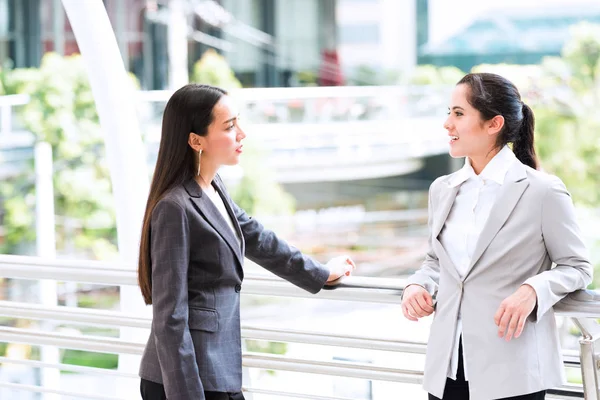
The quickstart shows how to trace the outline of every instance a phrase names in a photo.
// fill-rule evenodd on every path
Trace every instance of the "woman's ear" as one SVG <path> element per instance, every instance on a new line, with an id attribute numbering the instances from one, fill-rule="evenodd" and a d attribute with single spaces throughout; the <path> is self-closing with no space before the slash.
<path id="1" fill-rule="evenodd" d="M 488 121 L 488 134 L 491 135 L 495 135 L 499 133 L 502 129 L 504 126 L 505 121 L 503 116 L 499 115 L 497 115 Z"/>
<path id="2" fill-rule="evenodd" d="M 190 132 L 188 139 L 188 143 L 191 148 L 196 152 L 202 149 L 202 143 L 201 136 L 196 134 L 192 132 Z"/>

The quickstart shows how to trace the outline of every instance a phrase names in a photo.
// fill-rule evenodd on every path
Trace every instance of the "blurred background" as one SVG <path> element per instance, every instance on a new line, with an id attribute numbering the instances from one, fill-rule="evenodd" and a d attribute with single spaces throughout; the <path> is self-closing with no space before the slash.
<path id="1" fill-rule="evenodd" d="M 135 91 L 135 121 L 140 127 L 144 148 L 130 150 L 142 152 L 150 178 L 158 150 L 162 112 L 171 92 L 189 81 L 226 87 L 237 102 L 248 136 L 241 166 L 224 168 L 221 172 L 236 203 L 298 248 L 323 262 L 339 254 L 349 254 L 358 265 L 357 276 L 403 278 L 419 267 L 424 254 L 427 232 L 427 190 L 433 179 L 461 168 L 463 159 L 450 159 L 443 124 L 452 87 L 467 72 L 496 72 L 512 80 L 536 114 L 536 147 L 543 169 L 562 178 L 571 192 L 594 264 L 598 267 L 600 184 L 600 3 L 596 0 L 505 0 L 501 2 L 461 0 L 103 0 L 123 61 Z M 60 0 L 0 0 L 0 254 L 40 255 L 40 248 L 50 248 L 52 258 L 119 261 L 115 205 L 104 139 L 88 77 L 73 31 Z M 242 320 L 263 325 L 324 329 L 427 341 L 428 319 L 415 325 L 403 320 L 398 305 L 332 304 L 320 300 L 292 301 L 263 296 L 244 296 Z M 270 387 L 314 387 L 316 393 L 355 399 L 384 399 L 401 386 L 386 383 L 267 371 L 252 371 L 251 380 Z M 111 310 L 120 308 L 120 287 L 56 282 L 56 302 L 60 305 Z M 292 355 L 312 352 L 326 359 L 380 361 L 392 365 L 422 363 L 421 358 L 399 360 L 389 355 L 338 348 L 334 352 L 275 342 L 247 341 L 244 345 L 251 351 Z M 0 300 L 40 303 L 38 281 L 0 278 Z M 120 356 L 66 349 L 59 353 L 61 363 L 117 369 Z M 93 392 L 121 393 L 106 378 L 62 373 L 61 386 L 81 385 Z M 40 369 L 0 364 L 0 381 L 39 385 Z M 55 323 L 42 329 L 88 335 L 119 336 L 119 330 Z M 0 357 L 40 359 L 40 348 L 13 343 L 0 343 Z M 49 236 L 36 218 L 36 203 L 53 204 Z M 577 348 L 577 329 L 560 320 L 563 347 Z M 0 387 L 0 399 L 38 399 L 41 395 Z M 0 317 L 0 325 L 15 327 L 39 324 L 24 318 Z M 402 386 L 409 399 L 426 398 L 416 385 Z M 40 184 L 40 170 L 52 171 L 50 187 Z M 577 370 L 569 370 L 570 381 L 581 381 Z M 260 268 L 247 262 L 248 271 L 259 272 Z M 139 342 L 146 341 L 147 331 L 139 333 Z M 275 398 L 255 395 L 254 400 Z"/>

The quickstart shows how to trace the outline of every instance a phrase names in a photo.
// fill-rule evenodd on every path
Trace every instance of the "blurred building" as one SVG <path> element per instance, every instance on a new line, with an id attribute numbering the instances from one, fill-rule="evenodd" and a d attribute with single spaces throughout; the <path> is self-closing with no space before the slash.
<path id="1" fill-rule="evenodd" d="M 336 27 L 336 0 L 103 0 L 116 35 L 126 68 L 137 76 L 145 89 L 160 89 L 168 87 L 170 44 L 177 40 L 187 40 L 188 71 L 192 70 L 194 64 L 208 48 L 214 48 L 224 55 L 243 84 L 248 87 L 283 86 L 305 83 L 317 83 L 321 75 L 330 80 L 339 72 L 329 56 L 337 50 Z M 53 51 L 67 55 L 78 52 L 78 48 L 60 0 L 0 0 L 0 64 L 17 67 L 34 67 L 38 65 L 44 52 Z M 188 25 L 181 30 L 183 37 L 174 37 L 168 34 L 172 12 L 181 12 L 180 20 Z"/>
<path id="2" fill-rule="evenodd" d="M 343 70 L 355 84 L 369 84 L 369 77 L 356 76 L 361 69 L 371 70 L 375 72 L 388 71 L 404 71 L 411 70 L 416 64 L 420 37 L 419 32 L 427 29 L 427 17 L 426 10 L 427 0 L 338 0 L 337 17 L 339 44 L 339 51 Z"/>
<path id="3" fill-rule="evenodd" d="M 537 64 L 546 56 L 558 56 L 569 37 L 569 27 L 581 22 L 600 23 L 600 3 L 596 0 L 507 0 L 500 2 L 491 2 L 475 0 L 337 0 L 338 47 L 342 68 L 350 84 L 391 84 L 397 82 L 398 74 L 407 73 L 417 65 L 456 66 L 467 72 L 475 65 L 487 63 Z"/>
<path id="4" fill-rule="evenodd" d="M 508 3 L 496 8 L 476 8 L 476 14 L 465 20 L 460 21 L 459 29 L 446 32 L 446 35 L 437 35 L 419 48 L 419 63 L 441 66 L 455 66 L 467 72 L 473 67 L 482 64 L 539 64 L 545 56 L 559 56 L 570 35 L 570 30 L 572 26 L 582 22 L 600 24 L 600 3 L 596 1 L 563 2 L 554 0 L 541 7 L 534 7 L 534 1 L 524 1 L 519 4 Z M 449 21 L 442 14 L 430 16 L 434 19 Z M 440 25 L 436 23 L 431 25 L 433 31 Z M 433 7 L 434 12 L 441 12 Z"/>

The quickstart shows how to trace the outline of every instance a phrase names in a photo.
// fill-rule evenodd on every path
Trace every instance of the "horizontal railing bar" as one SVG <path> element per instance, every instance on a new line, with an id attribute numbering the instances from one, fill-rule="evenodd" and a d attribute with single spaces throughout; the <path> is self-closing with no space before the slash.
<path id="1" fill-rule="evenodd" d="M 245 367 L 265 369 L 281 370 L 317 374 L 339 376 L 375 380 L 388 381 L 418 384 L 422 383 L 423 372 L 419 371 L 404 370 L 367 364 L 341 361 L 322 361 L 295 359 L 277 355 L 250 353 L 246 353 L 243 358 L 243 364 Z"/>
<path id="2" fill-rule="evenodd" d="M 313 298 L 335 300 L 375 303 L 400 304 L 401 298 L 401 290 L 372 289 L 366 290 L 362 288 L 349 288 L 342 290 L 322 290 L 318 294 L 313 295 L 280 279 L 271 281 L 263 280 L 255 280 L 251 278 L 245 279 L 242 285 L 242 293 L 254 295 L 281 296 L 279 297 Z M 363 278 L 354 278 L 358 280 Z"/>
<path id="3" fill-rule="evenodd" d="M 13 94 L 9 95 L 0 95 L 0 107 L 25 105 L 29 103 L 30 99 L 30 95 L 26 94 Z"/>
<path id="4" fill-rule="evenodd" d="M 583 386 L 566 385 L 559 388 L 547 389 L 547 395 L 549 398 L 556 399 L 568 400 L 580 398 L 584 398 Z"/>
<path id="5" fill-rule="evenodd" d="M 0 382 L 0 387 L 3 387 L 14 390 L 26 391 L 38 393 L 49 393 L 81 399 L 83 398 L 87 399 L 96 400 L 123 400 L 122 398 L 116 397 L 111 397 L 88 394 L 47 388 L 45 387 L 32 385 L 20 384 L 4 382 Z"/>
<path id="6" fill-rule="evenodd" d="M 136 270 L 124 264 L 117 265 L 94 261 L 68 260 L 56 260 L 37 257 L 5 255 L 0 255 L 0 276 L 12 278 L 33 279 L 47 279 L 82 282 L 96 284 L 131 285 L 137 285 L 137 274 Z M 336 300 L 398 304 L 404 285 L 404 280 L 400 279 L 355 277 L 349 277 L 344 279 L 330 290 L 323 290 L 315 296 L 304 291 L 279 278 L 268 278 L 256 274 L 248 276 L 243 285 L 243 293 L 248 294 L 289 297 L 316 298 Z M 558 315 L 576 318 L 600 318 L 600 293 L 588 290 L 583 290 L 572 293 L 555 305 L 554 310 Z"/>
<path id="7" fill-rule="evenodd" d="M 245 88 L 232 90 L 231 95 L 238 99 L 243 100 L 248 102 L 268 100 L 275 101 L 283 101 L 303 99 L 336 98 L 352 98 L 379 97 L 383 95 L 389 96 L 391 94 L 395 96 L 418 95 L 426 96 L 435 93 L 447 93 L 451 88 L 446 85 L 438 85 L 431 87 L 427 87 L 420 85 L 405 85 L 401 86 L 343 86 L 288 88 Z M 136 92 L 137 99 L 140 101 L 151 102 L 166 102 L 172 94 L 173 90 L 149 90 Z"/>
<path id="8" fill-rule="evenodd" d="M 30 360 L 14 359 L 6 357 L 0 357 L 0 363 L 5 363 L 19 365 L 24 365 L 36 368 L 52 368 L 70 372 L 82 373 L 90 375 L 112 376 L 139 379 L 138 375 L 121 371 L 103 368 L 99 368 L 59 363 L 48 363 L 35 360 Z"/>
<path id="9" fill-rule="evenodd" d="M 13 256 L 0 256 L 0 274 L 4 277 L 35 280 L 44 279 L 67 281 L 96 284 L 125 285 L 137 285 L 137 272 L 130 268 L 116 268 L 112 265 L 103 264 L 92 262 L 88 265 L 84 265 L 80 262 L 64 260 L 48 260 L 40 258 L 31 262 L 26 262 L 29 257 Z M 61 261 L 65 261 L 64 265 Z"/>
<path id="10" fill-rule="evenodd" d="M 408 353 L 425 354 L 426 350 L 426 343 L 405 341 L 381 338 L 373 338 L 357 336 L 304 331 L 242 326 L 242 338 L 247 339 L 268 340 L 273 341 L 305 343 L 309 344 L 359 348 L 367 349 Z M 79 324 L 87 324 L 109 326 L 117 328 L 123 326 L 139 328 L 149 328 L 152 320 L 148 317 L 141 317 L 123 314 L 119 312 L 59 306 L 46 306 L 37 304 L 0 301 L 0 315 L 18 318 L 47 319 L 72 322 Z M 564 351 L 565 365 L 572 367 L 580 367 L 578 351 L 568 353 Z"/>
<path id="11" fill-rule="evenodd" d="M 564 364 L 566 367 L 575 368 L 580 368 L 581 364 L 580 359 L 580 354 L 578 350 L 570 350 L 564 349 L 563 348 L 562 353 Z"/>
<path id="12" fill-rule="evenodd" d="M 135 271 L 133 264 L 129 264 L 116 261 L 109 262 L 93 260 L 75 259 L 48 258 L 33 256 L 9 255 L 3 254 L 0 257 L 0 265 L 4 266 L 11 264 L 25 266 L 56 267 L 82 268 L 107 269 L 130 270 Z M 0 271 L 4 272 L 1 268 Z"/>
<path id="13" fill-rule="evenodd" d="M 302 343 L 316 345 L 322 345 L 357 348 L 375 350 L 390 351 L 408 353 L 426 354 L 426 343 L 403 341 L 393 339 L 373 338 L 347 335 L 333 334 L 292 330 L 262 328 L 242 326 L 242 337 L 246 339 L 265 340 L 273 341 Z"/>
<path id="14" fill-rule="evenodd" d="M 264 389 L 253 388 L 249 388 L 243 387 L 243 392 L 250 393 L 258 394 L 262 394 L 281 397 L 288 397 L 301 399 L 318 400 L 353 400 L 353 399 L 345 397 L 344 398 L 338 397 L 321 396 L 317 395 L 303 394 Z"/>
<path id="15" fill-rule="evenodd" d="M 422 380 L 422 371 L 403 370 L 367 364 L 338 361 L 320 361 L 293 359 L 280 356 L 252 353 L 243 353 L 243 365 L 247 367 L 256 368 L 281 370 L 339 376 L 378 380 L 420 384 Z M 128 342 L 116 338 L 85 337 L 56 333 L 51 333 L 18 328 L 0 327 L 0 341 L 16 343 L 22 343 L 38 345 L 51 345 L 63 348 L 118 354 L 133 354 L 141 355 L 145 344 Z M 23 363 L 43 367 L 51 367 L 82 372 L 103 373 L 111 370 L 100 371 L 96 368 L 72 366 L 61 364 L 49 364 L 31 360 Z M 557 394 L 578 393 L 568 388 L 555 389 Z M 16 361 L 2 357 L 0 361 L 12 362 Z M 132 378 L 137 376 L 122 374 L 124 376 Z M 115 375 L 122 375 L 117 371 Z"/>
<path id="16" fill-rule="evenodd" d="M 152 318 L 126 314 L 116 311 L 111 311 L 63 306 L 48 306 L 39 304 L 16 302 L 0 301 L 0 315 L 15 318 L 38 319 L 47 319 L 66 322 L 70 322 L 82 325 L 94 325 L 120 327 L 150 328 Z"/>
<path id="17" fill-rule="evenodd" d="M 129 342 L 115 338 L 109 338 L 94 336 L 78 336 L 60 333 L 51 332 L 47 332 L 36 330 L 4 327 L 0 327 L 0 342 L 19 343 L 38 345 L 47 345 L 70 349 L 115 354 L 127 354 L 142 355 L 145 343 Z"/>

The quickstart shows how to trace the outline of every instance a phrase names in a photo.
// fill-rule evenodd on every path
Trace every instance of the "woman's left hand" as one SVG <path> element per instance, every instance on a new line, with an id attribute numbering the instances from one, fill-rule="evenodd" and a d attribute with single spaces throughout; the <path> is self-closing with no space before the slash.
<path id="1" fill-rule="evenodd" d="M 494 317 L 495 324 L 499 327 L 498 334 L 499 337 L 504 337 L 506 341 L 510 341 L 513 337 L 518 338 L 521 334 L 523 330 L 525 322 L 527 318 L 535 308 L 537 301 L 537 295 L 533 287 L 525 284 L 520 287 L 515 293 L 505 299 L 500 305 Z"/>
<path id="2" fill-rule="evenodd" d="M 339 256 L 330 260 L 326 265 L 329 269 L 330 273 L 329 277 L 327 281 L 328 283 L 336 280 L 343 276 L 349 276 L 356 267 L 354 263 L 349 256 Z"/>

